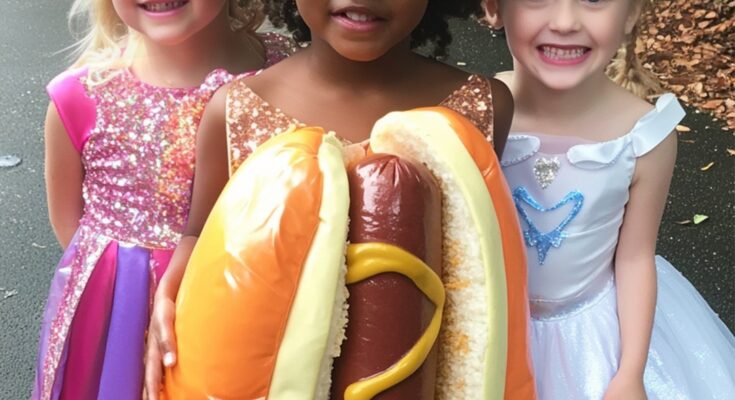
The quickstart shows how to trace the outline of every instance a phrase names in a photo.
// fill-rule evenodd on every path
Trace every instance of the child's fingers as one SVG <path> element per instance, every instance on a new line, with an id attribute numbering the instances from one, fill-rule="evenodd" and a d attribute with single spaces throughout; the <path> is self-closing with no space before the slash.
<path id="1" fill-rule="evenodd" d="M 176 363 L 176 342 L 174 332 L 174 320 L 173 305 L 170 307 L 163 305 L 159 314 L 158 312 L 158 320 L 156 321 L 158 325 L 158 350 L 162 356 L 163 365 L 166 367 L 173 367 Z"/>
<path id="2" fill-rule="evenodd" d="M 367 151 L 367 146 L 369 146 L 369 142 L 362 142 L 358 143 L 347 145 L 343 147 L 343 156 L 344 162 L 347 167 L 361 160 L 366 157 Z"/>
<path id="3" fill-rule="evenodd" d="M 145 399 L 150 400 L 158 400 L 158 396 L 162 377 L 161 356 L 156 343 L 153 343 L 157 340 L 152 336 L 149 342 L 148 349 L 146 356 L 145 389 Z"/>

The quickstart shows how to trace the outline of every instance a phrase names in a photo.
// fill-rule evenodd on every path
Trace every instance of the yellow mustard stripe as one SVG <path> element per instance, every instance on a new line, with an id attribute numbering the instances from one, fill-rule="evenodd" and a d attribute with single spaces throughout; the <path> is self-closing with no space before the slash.
<path id="1" fill-rule="evenodd" d="M 440 277 L 421 260 L 412 254 L 398 247 L 382 243 L 350 244 L 347 253 L 347 260 L 348 268 L 346 280 L 347 284 L 355 283 L 387 271 L 401 274 L 411 279 L 435 306 L 435 311 L 432 319 L 426 331 L 408 353 L 385 371 L 351 384 L 346 390 L 344 396 L 345 400 L 368 400 L 387 389 L 396 385 L 411 375 L 422 365 L 432 348 L 438 336 L 441 324 L 445 299 L 445 291 Z"/>

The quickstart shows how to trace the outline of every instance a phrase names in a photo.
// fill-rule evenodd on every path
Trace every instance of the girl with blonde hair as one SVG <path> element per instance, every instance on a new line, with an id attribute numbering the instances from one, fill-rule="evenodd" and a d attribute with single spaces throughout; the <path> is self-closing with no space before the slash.
<path id="1" fill-rule="evenodd" d="M 527 248 L 533 361 L 539 399 L 731 399 L 735 393 L 735 338 L 692 285 L 665 259 L 655 255 L 657 234 L 676 158 L 676 126 L 686 114 L 672 93 L 660 96 L 653 105 L 643 100 L 656 91 L 654 82 L 643 72 L 634 51 L 637 20 L 647 0 L 485 0 L 486 12 L 493 27 L 503 27 L 514 61 L 514 72 L 504 76 L 515 98 L 515 114 L 502 163 L 520 218 Z"/>
<path id="2" fill-rule="evenodd" d="M 76 0 L 70 11 L 70 26 L 83 27 L 84 37 L 78 42 L 75 64 L 48 84 L 50 100 L 45 124 L 46 180 L 50 221 L 64 254 L 54 274 L 43 319 L 33 399 L 139 399 L 143 391 L 143 359 L 152 295 L 169 262 L 187 221 L 194 168 L 195 136 L 203 109 L 215 90 L 238 75 L 262 68 L 284 57 L 289 49 L 287 40 L 273 35 L 257 36 L 254 30 L 264 19 L 260 0 Z"/>

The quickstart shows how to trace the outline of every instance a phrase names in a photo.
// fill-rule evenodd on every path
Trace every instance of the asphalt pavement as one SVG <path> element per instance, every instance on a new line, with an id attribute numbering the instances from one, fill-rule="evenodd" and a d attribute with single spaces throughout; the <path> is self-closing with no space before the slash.
<path id="1" fill-rule="evenodd" d="M 33 377 L 41 313 L 54 267 L 61 253 L 47 220 L 43 173 L 43 121 L 48 101 L 44 91 L 45 84 L 68 64 L 65 54 L 59 52 L 71 43 L 65 16 L 71 0 L 3 0 L 0 4 L 0 114 L 4 119 L 0 125 L 0 155 L 14 155 L 22 159 L 22 164 L 12 168 L 0 168 L 0 400 L 28 398 Z M 731 328 L 735 329 L 735 254 L 733 237 L 735 188 L 734 158 L 727 155 L 726 148 L 735 148 L 732 132 L 721 131 L 721 125 L 710 117 L 690 110 L 684 124 L 692 128 L 692 132 L 683 135 L 673 185 L 660 235 L 658 251 L 686 275 Z M 447 61 L 464 69 L 487 74 L 508 69 L 512 65 L 502 37 L 495 37 L 488 29 L 467 22 L 453 24 L 455 39 Z M 674 222 L 691 219 L 694 214 L 705 214 L 710 218 L 699 225 L 679 225 Z M 699 169 L 711 162 L 716 162 L 707 172 Z"/>

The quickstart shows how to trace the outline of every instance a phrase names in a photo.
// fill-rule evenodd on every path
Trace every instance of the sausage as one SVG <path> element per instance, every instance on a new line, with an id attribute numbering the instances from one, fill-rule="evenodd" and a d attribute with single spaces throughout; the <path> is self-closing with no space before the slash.
<path id="1" fill-rule="evenodd" d="M 442 252 L 441 193 L 435 180 L 425 167 L 390 155 L 375 154 L 359 162 L 348 170 L 350 186 L 350 218 L 349 241 L 353 243 L 385 243 L 397 246 L 420 258 L 441 277 Z M 333 372 L 332 399 L 343 399 L 345 389 L 352 383 L 385 370 L 400 359 L 414 344 L 425 330 L 434 312 L 434 306 L 408 278 L 397 273 L 384 273 L 349 285 L 349 320 L 340 357 L 336 359 Z M 415 373 L 397 385 L 377 395 L 374 399 L 387 400 L 434 399 L 437 352 L 435 345 L 426 361 Z"/>

